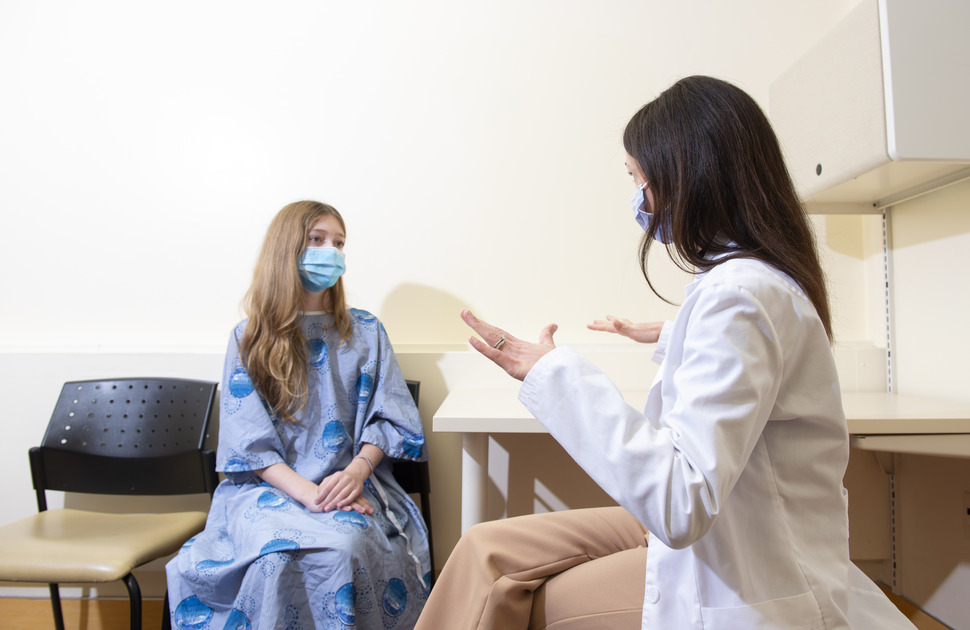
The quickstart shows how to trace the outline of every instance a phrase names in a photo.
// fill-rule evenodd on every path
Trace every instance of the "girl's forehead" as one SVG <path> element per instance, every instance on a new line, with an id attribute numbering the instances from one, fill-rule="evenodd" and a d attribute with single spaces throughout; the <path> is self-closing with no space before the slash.
<path id="1" fill-rule="evenodd" d="M 333 215 L 326 215 L 319 218 L 311 227 L 310 232 L 325 232 L 343 236 L 344 233 L 340 223 Z"/>

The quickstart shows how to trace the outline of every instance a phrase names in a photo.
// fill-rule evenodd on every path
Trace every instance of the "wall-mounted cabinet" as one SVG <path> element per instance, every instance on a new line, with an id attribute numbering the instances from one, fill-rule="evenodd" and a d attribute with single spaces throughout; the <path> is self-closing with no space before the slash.
<path id="1" fill-rule="evenodd" d="M 970 0 L 863 0 L 840 24 L 770 86 L 769 114 L 782 144 L 798 190 L 813 211 L 860 211 L 860 203 L 871 209 L 887 200 L 926 187 L 970 176 L 970 35 Z"/>

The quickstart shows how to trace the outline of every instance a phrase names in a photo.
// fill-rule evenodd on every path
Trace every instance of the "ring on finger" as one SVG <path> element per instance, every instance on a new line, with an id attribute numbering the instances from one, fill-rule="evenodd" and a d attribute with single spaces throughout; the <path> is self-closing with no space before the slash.
<path id="1" fill-rule="evenodd" d="M 497 349 L 501 349 L 504 344 L 506 343 L 506 339 L 504 335 L 502 335 L 498 341 L 493 345 L 493 348 Z"/>

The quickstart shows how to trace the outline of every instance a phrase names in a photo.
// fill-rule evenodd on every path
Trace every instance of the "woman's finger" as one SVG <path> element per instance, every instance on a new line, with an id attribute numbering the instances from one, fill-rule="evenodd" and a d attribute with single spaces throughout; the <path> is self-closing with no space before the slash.
<path id="1" fill-rule="evenodd" d="M 501 367 L 507 370 L 508 359 L 508 355 L 503 353 L 502 350 L 489 345 L 478 338 L 472 337 L 468 339 L 473 348 Z"/>
<path id="2" fill-rule="evenodd" d="M 553 337 L 554 333 L 558 330 L 558 324 L 549 324 L 540 332 L 539 339 L 539 344 L 550 344 L 554 346 L 554 342 Z"/>
<path id="3" fill-rule="evenodd" d="M 512 337 L 500 329 L 478 318 L 468 310 L 464 309 L 461 313 L 461 317 L 482 339 L 488 345 L 494 347 L 502 344 L 502 339 L 511 339 Z"/>

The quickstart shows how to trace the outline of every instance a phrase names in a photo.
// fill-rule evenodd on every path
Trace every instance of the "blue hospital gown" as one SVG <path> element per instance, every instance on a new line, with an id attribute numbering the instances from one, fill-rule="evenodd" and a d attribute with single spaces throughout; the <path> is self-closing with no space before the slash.
<path id="1" fill-rule="evenodd" d="M 414 625 L 427 597 L 431 569 L 425 525 L 417 508 L 392 477 L 392 459 L 425 460 L 423 427 L 381 321 L 367 311 L 350 309 L 354 332 L 348 343 L 341 345 L 330 314 L 305 314 L 302 321 L 309 363 L 309 399 L 294 425 L 273 419 L 244 369 L 237 349 L 246 322 L 237 325 L 229 344 L 223 376 L 217 469 L 227 476 L 215 492 L 204 531 L 188 541 L 166 567 L 173 628 L 207 630 L 259 628 L 302 629 L 409 629 Z M 380 447 L 387 456 L 364 486 L 364 496 L 376 508 L 373 515 L 341 511 L 314 514 L 283 492 L 262 481 L 253 471 L 282 461 L 315 484 L 349 464 L 364 441 Z"/>

